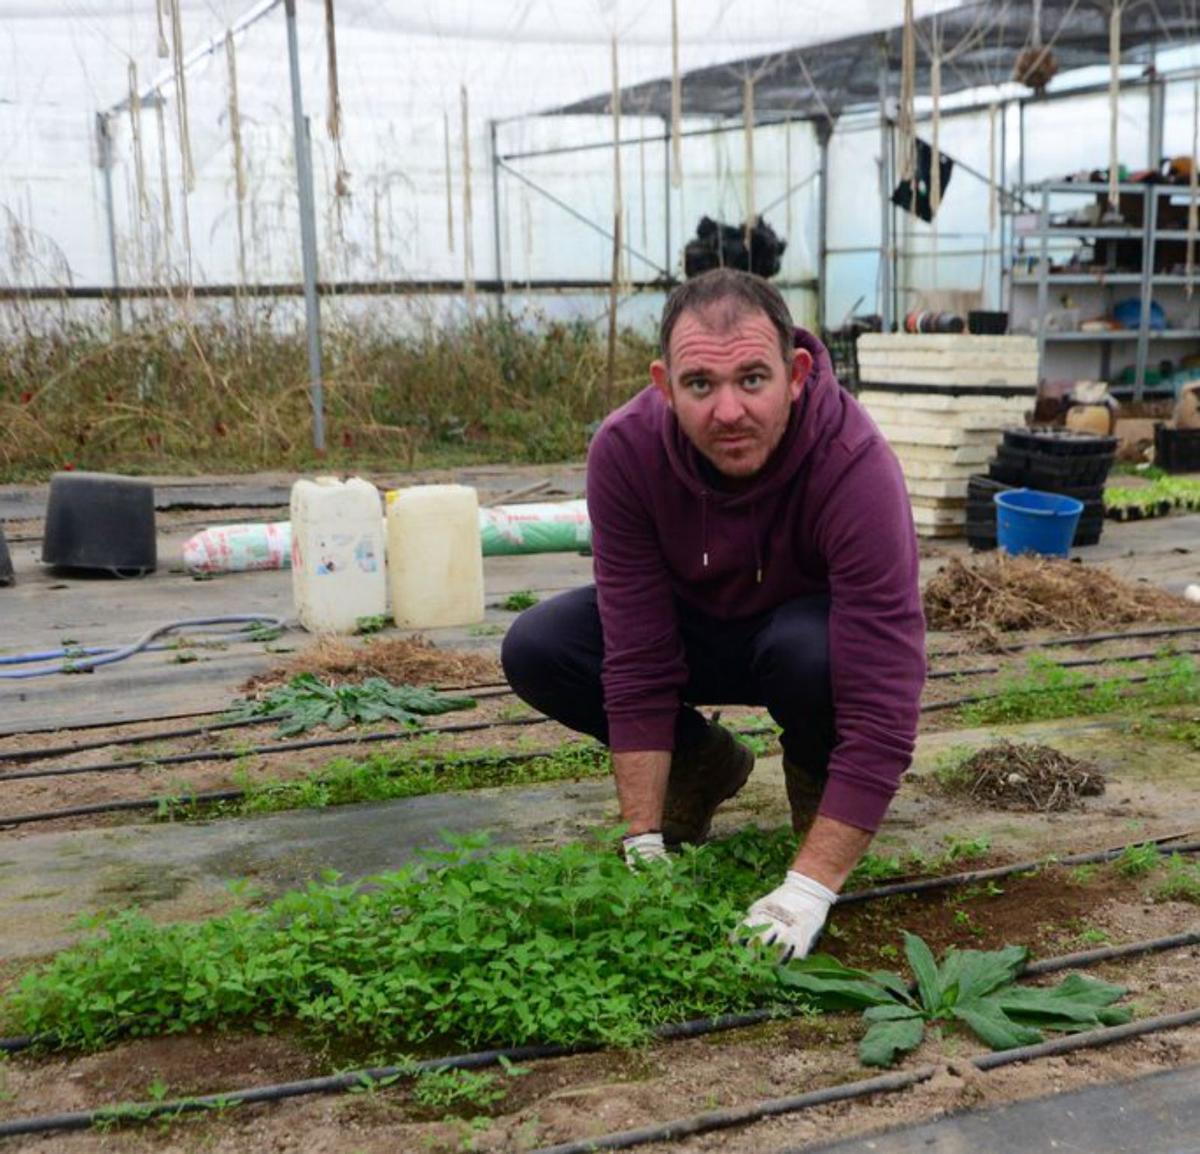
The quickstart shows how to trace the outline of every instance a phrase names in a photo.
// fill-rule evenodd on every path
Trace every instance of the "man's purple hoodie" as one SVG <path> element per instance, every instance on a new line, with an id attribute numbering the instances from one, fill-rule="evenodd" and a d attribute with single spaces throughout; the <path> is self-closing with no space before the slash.
<path id="1" fill-rule="evenodd" d="M 587 499 L 593 534 L 594 568 L 604 639 L 603 687 L 612 750 L 670 750 L 688 668 L 676 618 L 676 601 L 715 618 L 732 620 L 760 614 L 799 596 L 830 594 L 829 650 L 837 736 L 820 813 L 864 830 L 876 830 L 912 758 L 924 672 L 924 621 L 918 585 L 918 557 L 910 504 L 896 456 L 863 408 L 836 382 L 825 347 L 800 329 L 797 338 L 815 360 L 779 446 L 746 487 L 728 492 L 706 480 L 711 474 L 657 389 L 648 387 L 607 418 L 594 438 L 587 459 Z"/>

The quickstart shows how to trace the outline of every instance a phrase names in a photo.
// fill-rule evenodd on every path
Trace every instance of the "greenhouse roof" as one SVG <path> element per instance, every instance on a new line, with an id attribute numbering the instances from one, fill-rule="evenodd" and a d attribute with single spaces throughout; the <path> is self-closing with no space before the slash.
<path id="1" fill-rule="evenodd" d="M 879 102 L 881 32 L 872 30 L 816 44 L 685 71 L 682 86 L 682 114 L 694 116 L 741 117 L 745 76 L 755 78 L 754 101 L 757 116 L 776 114 L 801 119 L 835 118 L 847 109 Z M 916 92 L 929 94 L 932 48 L 935 40 L 942 45 L 941 89 L 943 94 L 1004 84 L 1010 79 L 1017 54 L 1032 45 L 1034 0 L 982 0 L 917 18 Z M 1041 0 L 1041 41 L 1053 52 L 1061 72 L 1109 63 L 1110 0 Z M 1200 41 L 1200 3 L 1196 0 L 1125 0 L 1121 22 L 1122 57 L 1125 63 L 1147 58 L 1150 50 Z M 666 118 L 671 115 L 671 79 L 667 76 L 621 89 L 623 111 Z M 882 33 L 886 40 L 890 91 L 894 96 L 900 89 L 902 33 L 899 24 Z M 610 92 L 604 91 L 589 98 L 549 109 L 548 114 L 605 113 L 610 107 Z"/>

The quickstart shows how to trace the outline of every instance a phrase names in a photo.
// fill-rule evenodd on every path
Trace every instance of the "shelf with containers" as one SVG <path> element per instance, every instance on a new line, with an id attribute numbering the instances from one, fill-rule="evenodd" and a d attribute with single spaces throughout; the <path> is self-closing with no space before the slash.
<path id="1" fill-rule="evenodd" d="M 1038 197 L 1038 211 L 1014 217 L 1014 261 L 1008 272 L 1009 331 L 1037 337 L 1039 377 L 1047 391 L 1061 391 L 1078 379 L 1103 379 L 1120 395 L 1173 395 L 1184 381 L 1200 376 L 1200 291 L 1200 260 L 1192 277 L 1186 276 L 1188 185 L 1120 183 L 1116 211 L 1110 211 L 1108 184 L 1064 181 L 1025 187 L 1026 195 Z M 1116 309 L 1129 327 L 1110 329 L 1083 328 L 1087 322 L 1112 317 Z"/>

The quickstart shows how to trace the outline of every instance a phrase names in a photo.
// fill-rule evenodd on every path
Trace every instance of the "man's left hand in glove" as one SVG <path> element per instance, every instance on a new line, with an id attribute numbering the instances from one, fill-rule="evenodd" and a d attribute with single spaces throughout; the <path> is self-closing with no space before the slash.
<path id="1" fill-rule="evenodd" d="M 807 956 L 819 938 L 830 908 L 836 899 L 836 894 L 820 883 L 794 870 L 789 870 L 784 883 L 752 904 L 740 927 L 739 937 L 780 950 L 780 962 Z"/>

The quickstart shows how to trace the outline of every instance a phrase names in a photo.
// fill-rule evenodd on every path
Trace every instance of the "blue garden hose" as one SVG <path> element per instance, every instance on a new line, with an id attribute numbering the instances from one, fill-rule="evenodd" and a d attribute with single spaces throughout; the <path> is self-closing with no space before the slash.
<path id="1" fill-rule="evenodd" d="M 267 614 L 239 614 L 213 617 L 177 620 L 151 629 L 132 643 L 117 647 L 79 647 L 0 657 L 0 665 L 24 665 L 39 661 L 56 660 L 57 664 L 32 669 L 0 670 L 0 680 L 20 680 L 55 674 L 87 672 L 99 667 L 123 660 L 139 652 L 161 650 L 173 647 L 167 644 L 151 645 L 154 639 L 164 634 L 194 628 L 239 624 L 244 627 L 236 632 L 207 636 L 195 644 L 216 644 L 247 639 L 247 626 L 256 626 L 262 629 L 282 629 L 286 627 L 283 619 Z"/>

